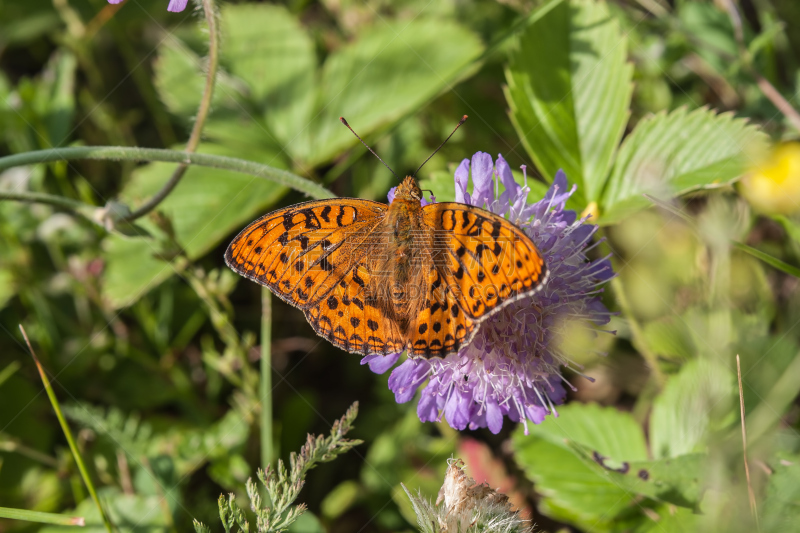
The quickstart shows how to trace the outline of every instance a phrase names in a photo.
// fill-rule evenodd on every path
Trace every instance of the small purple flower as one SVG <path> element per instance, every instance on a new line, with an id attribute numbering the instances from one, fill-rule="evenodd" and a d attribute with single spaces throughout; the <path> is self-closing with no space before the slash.
<path id="1" fill-rule="evenodd" d="M 184 10 L 187 6 L 188 0 L 170 0 L 167 8 L 169 12 L 180 12 Z M 107 0 L 111 4 L 118 4 L 123 2 L 125 0 Z"/>
<path id="2" fill-rule="evenodd" d="M 516 184 L 506 160 L 499 154 L 495 165 L 488 154 L 477 152 L 471 160 L 464 159 L 455 172 L 456 201 L 482 207 L 507 218 L 526 231 L 545 258 L 550 278 L 539 292 L 503 308 L 481 325 L 473 341 L 457 353 L 442 359 L 409 358 L 393 370 L 388 384 L 399 403 L 408 402 L 427 379 L 417 407 L 418 417 L 423 421 L 438 421 L 443 416 L 450 425 L 458 430 L 487 427 L 495 434 L 501 430 L 504 418 L 523 423 L 527 434 L 527 421 L 540 424 L 549 412 L 557 416 L 554 405 L 564 401 L 566 394 L 561 368 L 569 365 L 567 358 L 558 351 L 557 338 L 565 321 L 571 319 L 585 320 L 600 326 L 608 323 L 610 314 L 601 301 L 602 285 L 614 276 L 608 257 L 590 262 L 586 256 L 598 226 L 587 224 L 572 211 L 565 209 L 565 203 L 577 188 L 568 189 L 566 175 L 560 170 L 544 198 L 530 205 L 527 200 L 530 188 Z M 398 361 L 400 354 L 370 355 L 361 360 L 377 373 L 384 373 Z M 467 192 L 471 169 L 472 193 Z"/>

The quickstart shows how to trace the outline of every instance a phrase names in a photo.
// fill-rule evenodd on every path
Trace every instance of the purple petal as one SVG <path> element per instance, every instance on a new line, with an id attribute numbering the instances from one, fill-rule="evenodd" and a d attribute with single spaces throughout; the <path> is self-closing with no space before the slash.
<path id="1" fill-rule="evenodd" d="M 118 4 L 123 2 L 125 0 L 109 0 L 107 1 L 111 4 Z"/>
<path id="2" fill-rule="evenodd" d="M 489 430 L 494 434 L 498 434 L 502 428 L 503 422 L 503 416 L 500 408 L 496 400 L 492 397 L 486 399 L 485 405 L 486 411 L 486 419 Z"/>
<path id="3" fill-rule="evenodd" d="M 417 409 L 418 418 L 423 422 L 430 422 L 437 421 L 439 417 L 439 409 L 437 405 L 437 390 L 433 387 L 429 385 L 422 392 L 420 400 Z"/>
<path id="4" fill-rule="evenodd" d="M 385 355 L 375 354 L 366 356 L 362 358 L 361 363 L 362 365 L 367 364 L 372 372 L 379 374 L 383 374 L 396 363 L 402 353 L 397 353 L 395 354 L 389 354 Z"/>
<path id="5" fill-rule="evenodd" d="M 493 187 L 493 162 L 492 158 L 488 153 L 478 152 L 473 156 L 471 165 L 472 171 L 473 193 L 472 195 L 473 205 L 482 205 L 485 203 L 490 203 L 494 200 Z"/>
<path id="6" fill-rule="evenodd" d="M 472 398 L 471 394 L 463 392 L 457 388 L 454 388 L 450 397 L 445 406 L 444 413 L 447 421 L 454 429 L 462 430 L 466 428 L 470 420 L 470 408 L 472 404 Z"/>
<path id="7" fill-rule="evenodd" d="M 170 0 L 168 7 L 168 12 L 179 12 L 183 11 L 186 7 L 188 0 Z"/>
<path id="8" fill-rule="evenodd" d="M 470 163 L 469 159 L 464 159 L 456 170 L 455 173 L 455 201 L 459 203 L 470 203 L 470 196 L 467 189 L 469 178 L 469 171 Z"/>
<path id="9" fill-rule="evenodd" d="M 395 393 L 395 398 L 397 403 L 404 403 L 412 399 L 418 387 L 424 380 L 430 368 L 429 364 L 426 360 L 416 359 L 409 359 L 394 369 L 388 380 L 389 389 Z"/>
<path id="10" fill-rule="evenodd" d="M 514 179 L 512 171 L 506 161 L 501 154 L 498 154 L 496 165 L 496 170 L 501 182 L 506 190 L 501 194 L 500 199 L 501 204 L 505 204 L 509 203 L 509 200 L 518 196 L 521 188 Z"/>
<path id="11" fill-rule="evenodd" d="M 392 188 L 388 191 L 387 197 L 390 205 L 392 203 L 395 197 L 395 192 L 397 188 L 396 186 Z"/>

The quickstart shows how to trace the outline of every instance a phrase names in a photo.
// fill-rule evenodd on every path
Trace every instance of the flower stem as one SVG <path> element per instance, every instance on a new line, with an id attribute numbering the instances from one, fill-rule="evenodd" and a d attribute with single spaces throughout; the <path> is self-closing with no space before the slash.
<path id="1" fill-rule="evenodd" d="M 657 355 L 651 351 L 645 339 L 642 327 L 634 316 L 632 309 L 631 309 L 623 286 L 619 276 L 615 276 L 610 282 L 616 296 L 616 300 L 626 319 L 630 328 L 632 337 L 632 343 L 645 360 L 652 372 L 659 390 L 665 384 L 665 377 L 660 367 Z M 615 268 L 615 272 L 619 272 L 619 270 Z"/>
<path id="2" fill-rule="evenodd" d="M 96 208 L 96 207 L 68 198 L 62 196 L 31 192 L 0 191 L 0 200 L 15 200 L 23 202 L 38 203 L 47 204 L 67 209 L 73 211 L 82 216 L 91 219 L 91 214 Z"/>
<path id="3" fill-rule="evenodd" d="M 218 66 L 219 50 L 219 32 L 217 14 L 213 0 L 202 0 L 202 4 L 209 31 L 209 50 L 205 86 L 193 127 L 185 151 L 189 153 L 194 153 L 199 145 L 203 128 L 211 107 Z M 187 163 L 181 163 L 175 170 L 169 180 L 159 192 L 123 220 L 130 222 L 145 215 L 154 209 L 172 192 L 184 175 L 188 168 Z"/>
<path id="4" fill-rule="evenodd" d="M 265 468 L 272 463 L 274 458 L 273 443 L 272 402 L 271 349 L 271 331 L 272 311 L 270 290 L 266 287 L 262 287 L 261 301 L 262 305 L 261 330 L 261 358 L 260 362 L 261 372 L 260 392 L 261 402 L 261 467 Z"/>
<path id="5" fill-rule="evenodd" d="M 101 504 L 93 483 L 90 477 L 76 444 L 70 429 L 66 422 L 62 412 L 57 398 L 50 382 L 34 351 L 22 324 L 19 327 L 36 365 L 46 391 L 66 439 L 80 473 L 87 488 L 98 509 L 105 526 L 109 533 L 114 533 L 112 526 L 106 513 Z"/>
<path id="6" fill-rule="evenodd" d="M 111 146 L 85 146 L 79 147 L 58 148 L 26 152 L 0 158 L 0 172 L 11 167 L 58 161 L 64 161 L 84 159 L 96 160 L 173 162 L 218 168 L 260 177 L 297 190 L 315 199 L 332 198 L 334 194 L 317 183 L 284 170 L 254 162 L 231 157 L 163 149 Z M 0 190 L 0 199 L 8 197 L 8 192 Z"/>

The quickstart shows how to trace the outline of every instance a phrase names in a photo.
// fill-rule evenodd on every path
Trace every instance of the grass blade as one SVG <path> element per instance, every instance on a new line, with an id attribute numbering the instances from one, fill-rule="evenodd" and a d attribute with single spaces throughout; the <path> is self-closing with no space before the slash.
<path id="1" fill-rule="evenodd" d="M 73 526 L 85 526 L 85 519 L 82 517 L 74 517 L 58 514 L 0 507 L 0 518 L 3 518 L 50 524 Z"/>
<path id="2" fill-rule="evenodd" d="M 751 255 L 759 259 L 773 267 L 787 274 L 800 278 L 800 268 L 795 267 L 757 249 L 743 243 L 734 241 L 732 243 L 734 247 Z"/>
<path id="3" fill-rule="evenodd" d="M 114 533 L 112 526 L 101 504 L 95 488 L 86 468 L 78 449 L 69 426 L 68 426 L 61 410 L 60 405 L 49 380 L 33 349 L 28 337 L 22 325 L 19 325 L 20 329 L 36 365 L 44 386 L 66 438 L 75 461 L 86 486 L 91 496 L 98 508 L 105 526 L 109 533 Z"/>

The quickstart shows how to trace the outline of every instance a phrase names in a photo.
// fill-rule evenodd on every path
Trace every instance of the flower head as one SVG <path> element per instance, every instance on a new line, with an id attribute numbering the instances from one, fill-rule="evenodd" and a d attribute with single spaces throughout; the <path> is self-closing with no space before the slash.
<path id="1" fill-rule="evenodd" d="M 747 175 L 742 180 L 740 189 L 744 196 L 758 211 L 769 214 L 792 214 L 800 211 L 800 143 L 795 142 L 783 144 L 779 146 Z"/>
<path id="2" fill-rule="evenodd" d="M 420 494 L 413 496 L 405 486 L 401 484 L 412 503 L 421 531 L 488 531 L 500 533 L 529 533 L 533 531 L 532 524 L 521 517 L 519 512 L 512 510 L 512 506 L 507 496 L 491 488 L 485 483 L 479 484 L 465 473 L 464 461 L 450 459 L 444 482 L 434 506 Z"/>
<path id="3" fill-rule="evenodd" d="M 187 6 L 188 0 L 170 0 L 168 7 L 168 11 L 173 12 L 180 12 L 184 10 Z M 120 4 L 125 0 L 107 0 L 111 4 Z"/>
<path id="4" fill-rule="evenodd" d="M 574 211 L 565 209 L 565 203 L 577 187 L 568 188 L 566 176 L 560 170 L 543 199 L 528 204 L 529 187 L 517 184 L 506 161 L 499 155 L 495 165 L 490 155 L 478 151 L 471 160 L 465 159 L 455 172 L 456 201 L 485 208 L 517 224 L 534 242 L 544 257 L 550 277 L 540 291 L 503 308 L 481 324 L 472 342 L 457 353 L 444 358 L 408 359 L 393 370 L 388 383 L 399 403 L 410 401 L 426 380 L 417 409 L 421 421 L 445 420 L 456 429 L 488 427 L 493 433 L 499 433 L 505 417 L 524 424 L 527 432 L 527 420 L 539 424 L 566 396 L 561 369 L 570 363 L 558 348 L 558 336 L 566 321 L 577 319 L 600 325 L 608 323 L 609 312 L 600 300 L 601 285 L 614 275 L 608 258 L 589 261 L 586 255 L 597 227 L 579 219 Z M 376 373 L 383 373 L 397 363 L 400 353 L 385 356 L 373 355 L 361 359 Z M 473 183 L 472 193 L 467 190 L 470 176 Z"/>

